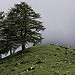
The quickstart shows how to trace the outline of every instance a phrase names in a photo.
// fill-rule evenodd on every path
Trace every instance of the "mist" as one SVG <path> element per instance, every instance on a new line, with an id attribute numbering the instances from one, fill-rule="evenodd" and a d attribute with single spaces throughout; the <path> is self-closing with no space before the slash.
<path id="1" fill-rule="evenodd" d="M 13 0 L 3 0 L 1 1 L 0 2 L 0 11 L 4 11 L 7 12 L 9 8 L 14 6 L 14 3 L 18 3 L 22 1 L 24 1 L 29 4 L 36 13 L 40 13 L 41 14 L 41 18 L 40 21 L 42 21 L 44 26 L 45 26 L 46 30 L 43 32 L 42 33 L 43 38 L 44 36 L 44 41 L 43 39 L 42 44 L 47 44 L 51 43 L 60 44 L 72 46 L 73 49 L 75 46 L 75 39 L 74 41 L 75 37 L 75 0 L 39 0 L 41 1 L 37 0 L 31 0 L 33 1 L 27 0 L 15 0 L 17 1 Z"/>

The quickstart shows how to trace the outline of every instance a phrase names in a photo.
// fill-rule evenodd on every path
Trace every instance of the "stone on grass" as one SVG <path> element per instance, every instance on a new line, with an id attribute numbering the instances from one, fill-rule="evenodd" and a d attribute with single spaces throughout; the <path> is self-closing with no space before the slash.
<path id="1" fill-rule="evenodd" d="M 59 75 L 59 71 L 57 71 L 56 70 L 55 75 Z"/>
<path id="2" fill-rule="evenodd" d="M 15 71 L 17 69 L 13 68 L 12 67 L 11 71 Z"/>
<path id="3" fill-rule="evenodd" d="M 69 52 L 69 49 L 66 50 Z"/>
<path id="4" fill-rule="evenodd" d="M 59 54 L 57 53 L 55 54 L 53 55 L 56 56 Z"/>
<path id="5" fill-rule="evenodd" d="M 73 50 L 75 51 L 75 47 Z"/>
<path id="6" fill-rule="evenodd" d="M 63 75 L 69 75 L 69 71 L 67 71 L 66 74 Z"/>
<path id="7" fill-rule="evenodd" d="M 16 63 L 15 66 L 21 65 L 20 64 L 20 63 Z"/>
<path id="8" fill-rule="evenodd" d="M 75 55 L 75 52 L 72 54 Z"/>
<path id="9" fill-rule="evenodd" d="M 67 56 L 68 52 L 68 51 L 66 51 L 65 53 Z"/>

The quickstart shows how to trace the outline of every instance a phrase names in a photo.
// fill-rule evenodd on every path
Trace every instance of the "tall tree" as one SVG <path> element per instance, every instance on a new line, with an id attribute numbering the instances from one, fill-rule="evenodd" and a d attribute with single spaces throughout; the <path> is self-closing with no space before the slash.
<path id="1" fill-rule="evenodd" d="M 13 29 L 12 31 L 11 28 L 10 28 L 12 24 L 10 24 L 10 20 L 7 19 L 7 15 L 3 12 L 0 12 L 0 55 L 2 53 L 6 53 L 7 51 L 7 54 L 10 49 L 10 54 L 12 54 L 12 49 L 15 48 L 16 49 L 19 44 L 16 45 L 14 41 L 13 40 L 13 36 L 16 35 L 14 31 L 13 33 Z M 9 27 L 9 25 L 10 25 L 10 26 Z"/>
<path id="2" fill-rule="evenodd" d="M 31 42 L 32 43 L 36 43 L 41 42 L 42 38 L 43 39 L 40 33 L 41 29 L 42 31 L 45 30 L 44 26 L 41 24 L 43 23 L 36 19 L 40 18 L 40 14 L 36 13 L 35 12 L 29 5 L 24 2 L 19 3 L 21 4 L 15 4 L 15 7 L 11 8 L 10 9 L 7 16 L 7 20 L 11 21 L 10 22 L 9 27 L 8 25 L 8 29 L 13 30 L 11 31 L 15 32 L 16 35 L 14 35 L 12 40 L 15 41 L 16 44 L 22 44 L 22 52 L 25 52 L 25 46 L 26 44 Z"/>

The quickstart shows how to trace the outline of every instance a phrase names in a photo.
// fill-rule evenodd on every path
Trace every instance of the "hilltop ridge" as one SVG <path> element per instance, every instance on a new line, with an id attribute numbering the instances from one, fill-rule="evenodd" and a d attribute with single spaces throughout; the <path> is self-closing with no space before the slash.
<path id="1" fill-rule="evenodd" d="M 9 56 L 5 58 L 0 60 L 0 75 L 75 75 L 75 71 L 74 73 L 75 67 L 75 49 L 71 49 L 71 47 L 70 46 L 66 46 L 58 45 L 60 46 L 52 44 L 50 45 L 43 45 L 33 46 L 26 49 L 26 53 L 22 55 L 21 52 L 22 51 L 20 51 Z"/>

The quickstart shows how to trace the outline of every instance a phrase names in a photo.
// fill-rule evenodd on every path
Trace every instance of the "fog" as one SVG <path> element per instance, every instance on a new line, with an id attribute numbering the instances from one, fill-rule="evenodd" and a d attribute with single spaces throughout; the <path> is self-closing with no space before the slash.
<path id="1" fill-rule="evenodd" d="M 40 21 L 42 21 L 44 26 L 46 27 L 46 29 L 42 34 L 42 35 L 44 38 L 43 42 L 41 43 L 44 44 L 53 43 L 58 44 L 62 44 L 72 46 L 73 49 L 75 46 L 75 0 L 1 0 L 0 3 L 0 11 L 4 11 L 6 12 L 9 10 L 7 9 L 14 6 L 14 3 L 19 3 L 20 1 L 24 1 L 30 5 L 34 10 L 36 12 L 41 14 L 41 18 Z"/>

